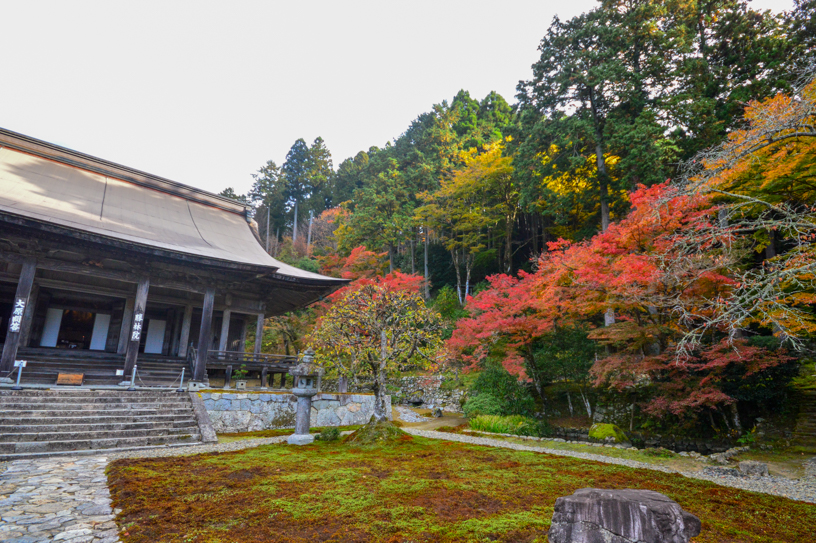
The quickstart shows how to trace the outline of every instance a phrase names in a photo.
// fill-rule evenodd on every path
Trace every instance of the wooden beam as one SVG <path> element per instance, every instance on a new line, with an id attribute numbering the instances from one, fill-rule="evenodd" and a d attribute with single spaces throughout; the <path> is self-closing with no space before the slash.
<path id="1" fill-rule="evenodd" d="M 206 376 L 206 364 L 207 358 L 211 345 L 211 338 L 212 318 L 215 293 L 215 288 L 207 288 L 204 298 L 201 323 L 196 361 L 192 380 L 195 382 L 203 382 Z"/>
<path id="2" fill-rule="evenodd" d="M 229 328 L 231 317 L 231 310 L 226 308 L 223 312 L 222 324 L 221 329 L 219 340 L 219 351 L 226 351 L 229 333 Z"/>
<path id="3" fill-rule="evenodd" d="M 20 346 L 24 348 L 28 347 L 30 339 L 31 329 L 39 296 L 39 285 L 34 283 L 31 291 L 30 298 L 25 310 L 22 327 L 22 334 L 20 340 Z"/>
<path id="4" fill-rule="evenodd" d="M 135 302 L 135 297 L 129 295 L 126 299 L 120 331 L 117 352 L 119 354 L 124 354 L 126 351 L 129 339 Z"/>
<path id="5" fill-rule="evenodd" d="M 142 277 L 138 283 L 133 312 L 132 323 L 129 334 L 125 357 L 124 374 L 123 382 L 128 380 L 136 363 L 138 354 L 143 327 L 146 323 L 144 318 L 145 314 L 147 299 L 150 283 L 148 277 Z"/>
<path id="6" fill-rule="evenodd" d="M 190 333 L 193 310 L 193 305 L 186 305 L 185 308 L 181 330 L 181 334 L 180 338 L 178 356 L 185 359 L 187 356 L 190 339 Z"/>
<path id="7" fill-rule="evenodd" d="M 260 354 L 262 347 L 263 331 L 265 318 L 263 314 L 259 314 L 257 318 L 256 328 L 256 332 L 254 348 L 254 354 Z"/>
<path id="8" fill-rule="evenodd" d="M 10 375 L 13 371 L 18 349 L 20 345 L 20 340 L 23 333 L 23 321 L 29 302 L 37 265 L 35 258 L 28 258 L 23 263 L 14 300 L 11 316 L 0 362 L 0 382 L 11 382 Z"/>

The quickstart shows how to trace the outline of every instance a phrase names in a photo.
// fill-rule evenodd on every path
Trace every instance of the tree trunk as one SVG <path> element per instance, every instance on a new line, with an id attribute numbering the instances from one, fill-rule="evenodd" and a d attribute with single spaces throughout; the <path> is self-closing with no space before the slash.
<path id="1" fill-rule="evenodd" d="M 574 410 L 573 405 L 571 399 L 571 395 L 569 391 L 569 390 L 566 391 L 568 402 L 568 406 L 571 418 L 572 417 L 574 417 Z"/>
<path id="2" fill-rule="evenodd" d="M 741 434 L 742 432 L 742 428 L 736 402 L 733 402 L 730 406 L 732 418 L 735 430 Z"/>
<path id="3" fill-rule="evenodd" d="M 389 244 L 388 248 L 389 268 L 389 273 L 393 273 L 394 269 L 393 262 L 393 257 L 394 249 L 393 244 Z"/>
<path id="4" fill-rule="evenodd" d="M 460 263 L 458 257 L 457 251 L 455 249 L 451 249 L 451 254 L 456 274 L 457 284 L 457 294 L 460 305 L 464 305 L 464 300 L 462 294 L 462 285 Z"/>
<path id="5" fill-rule="evenodd" d="M 384 330 L 381 333 L 381 352 L 379 366 L 375 373 L 375 401 L 373 417 L 372 418 L 373 422 L 383 422 L 388 420 L 388 415 L 385 403 L 386 383 L 385 365 L 387 349 L 387 336 Z"/>
<path id="6" fill-rule="evenodd" d="M 429 252 L 428 248 L 429 242 L 429 232 L 426 226 L 425 233 L 424 256 L 424 260 L 425 296 L 426 300 L 430 298 L 429 273 Z"/>
<path id="7" fill-rule="evenodd" d="M 293 235 L 292 240 L 293 246 L 297 239 L 298 213 L 298 203 L 296 199 L 294 207 L 294 212 Z"/>
<path id="8" fill-rule="evenodd" d="M 415 261 L 415 249 L 414 240 L 412 239 L 410 243 L 411 257 L 411 266 L 412 274 L 416 274 Z"/>
<path id="9" fill-rule="evenodd" d="M 597 173 L 599 185 L 599 195 L 601 211 L 601 233 L 606 232 L 610 223 L 610 219 L 608 197 L 608 174 L 604 154 L 604 149 L 603 132 L 595 98 L 594 88 L 589 87 L 589 95 L 595 135 L 595 145 L 597 169 Z"/>
<path id="10" fill-rule="evenodd" d="M 585 393 L 583 389 L 579 388 L 580 395 L 583 402 L 589 418 L 592 419 L 593 414 L 591 404 L 588 397 Z"/>
<path id="11" fill-rule="evenodd" d="M 507 274 L 512 273 L 512 242 L 513 222 L 508 216 L 507 223 L 505 229 L 505 270 Z"/>

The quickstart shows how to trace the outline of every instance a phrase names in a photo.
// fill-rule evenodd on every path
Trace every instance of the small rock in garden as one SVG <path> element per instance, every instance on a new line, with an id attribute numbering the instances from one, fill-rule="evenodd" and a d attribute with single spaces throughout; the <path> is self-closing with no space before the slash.
<path id="1" fill-rule="evenodd" d="M 433 416 L 437 418 L 441 418 L 443 415 L 442 409 L 440 408 L 435 408 L 433 411 Z"/>
<path id="2" fill-rule="evenodd" d="M 721 477 L 724 476 L 737 477 L 741 476 L 740 472 L 735 468 L 725 467 L 714 466 L 710 467 L 703 468 L 703 474 L 705 475 Z"/>
<path id="3" fill-rule="evenodd" d="M 571 496 L 561 497 L 556 500 L 552 522 L 548 535 L 550 543 L 594 543 L 598 542 L 619 543 L 649 542 L 654 543 L 687 543 L 691 537 L 699 535 L 701 528 L 700 519 L 683 510 L 675 501 L 655 491 L 627 489 L 609 490 L 587 488 L 578 490 Z"/>
<path id="4" fill-rule="evenodd" d="M 752 476 L 768 476 L 769 474 L 767 464 L 761 462 L 753 461 L 740 461 L 739 464 L 739 470 L 743 475 Z"/>
<path id="5" fill-rule="evenodd" d="M 684 457 L 690 457 L 690 455 L 689 453 L 685 451 L 682 451 L 678 453 L 679 456 Z"/>

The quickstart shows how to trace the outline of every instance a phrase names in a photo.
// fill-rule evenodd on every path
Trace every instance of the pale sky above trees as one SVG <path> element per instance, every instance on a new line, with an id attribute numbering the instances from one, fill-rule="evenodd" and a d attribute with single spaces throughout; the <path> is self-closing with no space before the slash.
<path id="1" fill-rule="evenodd" d="M 395 2 L 367 1 L 256 1 L 228 2 L 143 0 L 135 3 L 100 1 L 34 1 L 5 3 L 0 22 L 0 126 L 215 192 L 232 185 L 240 194 L 249 190 L 254 172 L 271 159 L 280 164 L 296 139 L 324 138 L 336 165 L 357 152 L 396 138 L 419 114 L 464 88 L 479 100 L 494 89 L 513 104 L 517 81 L 531 77 L 530 67 L 538 58 L 537 46 L 555 14 L 565 20 L 596 5 L 590 0 L 485 2 L 450 0 Z M 754 0 L 752 7 L 778 11 L 792 8 L 792 0 Z"/>

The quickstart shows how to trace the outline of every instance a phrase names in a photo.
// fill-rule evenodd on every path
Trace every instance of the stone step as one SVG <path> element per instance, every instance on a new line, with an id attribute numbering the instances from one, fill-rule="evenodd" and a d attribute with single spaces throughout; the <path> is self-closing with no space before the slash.
<path id="1" fill-rule="evenodd" d="M 10 390 L 0 391 L 0 406 L 4 402 L 46 402 L 62 400 L 72 400 L 76 402 L 101 402 L 116 401 L 125 402 L 149 399 L 181 399 L 190 401 L 186 392 L 180 392 L 161 390 L 89 390 L 83 389 L 55 390 Z"/>
<path id="2" fill-rule="evenodd" d="M 21 420 L 25 418 L 38 417 L 36 418 L 50 419 L 56 417 L 93 417 L 116 416 L 158 415 L 163 414 L 168 415 L 181 416 L 190 413 L 191 407 L 186 408 L 160 409 L 110 409 L 98 411 L 92 410 L 64 410 L 60 409 L 24 410 L 19 410 L 11 412 L 0 413 L 0 424 L 9 424 L 9 421 Z"/>
<path id="3" fill-rule="evenodd" d="M 62 451 L 54 451 L 42 453 L 33 452 L 25 453 L 14 453 L 0 454 L 0 461 L 9 461 L 21 459 L 35 459 L 47 457 L 74 456 L 99 455 L 102 454 L 112 454 L 120 452 L 162 448 L 172 449 L 174 448 L 204 445 L 201 441 L 189 442 L 170 443 L 154 445 L 128 446 L 114 447 L 103 449 L 82 449 Z"/>
<path id="4" fill-rule="evenodd" d="M 120 430 L 110 429 L 85 432 L 74 432 L 68 431 L 58 432 L 25 432 L 0 434 L 0 447 L 4 444 L 22 442 L 52 442 L 109 439 L 145 437 L 166 437 L 178 435 L 187 435 L 199 432 L 196 425 L 178 428 L 170 426 L 144 429 L 124 429 Z"/>
<path id="5" fill-rule="evenodd" d="M 155 395 L 125 396 L 118 398 L 111 396 L 105 396 L 58 394 L 50 396 L 0 396 L 0 409 L 4 406 L 25 403 L 29 405 L 38 405 L 57 404 L 61 405 L 74 403 L 104 405 L 122 404 L 131 403 L 179 402 L 183 401 L 189 403 L 189 396 L 162 391 L 157 391 Z"/>
<path id="6" fill-rule="evenodd" d="M 133 420 L 116 421 L 112 420 L 104 420 L 100 417 L 95 419 L 91 422 L 84 418 L 68 419 L 76 422 L 67 422 L 51 419 L 41 424 L 22 424 L 0 425 L 0 434 L 21 433 L 35 433 L 66 432 L 76 434 L 83 432 L 91 432 L 105 430 L 131 430 L 173 428 L 186 428 L 197 425 L 197 420 L 193 418 L 186 419 L 167 417 L 156 421 L 157 417 L 145 417 L 146 420 L 137 421 Z"/>
<path id="7" fill-rule="evenodd" d="M 155 413 L 150 414 L 136 415 L 129 414 L 112 416 L 108 415 L 104 415 L 92 418 L 85 416 L 50 417 L 46 419 L 39 417 L 13 417 L 0 419 L 0 424 L 4 427 L 25 426 L 27 427 L 35 424 L 52 425 L 58 426 L 63 425 L 102 424 L 120 424 L 150 422 L 155 422 L 160 423 L 177 420 L 184 421 L 193 416 L 186 412 L 183 417 L 175 414 Z"/>
<path id="8" fill-rule="evenodd" d="M 45 403 L 10 402 L 0 405 L 0 414 L 21 410 L 28 411 L 64 409 L 71 411 L 97 411 L 109 409 L 159 409 L 164 408 L 173 409 L 189 407 L 190 403 L 179 400 L 161 400 L 151 401 L 145 398 L 145 400 L 120 403 L 100 403 L 59 402 L 57 401 Z"/>
<path id="9" fill-rule="evenodd" d="M 0 459 L 7 454 L 24 454 L 95 449 L 103 449 L 127 447 L 138 447 L 162 445 L 176 443 L 197 444 L 200 440 L 200 434 L 196 431 L 195 433 L 167 436 L 129 437 L 83 440 L 0 443 Z"/>

